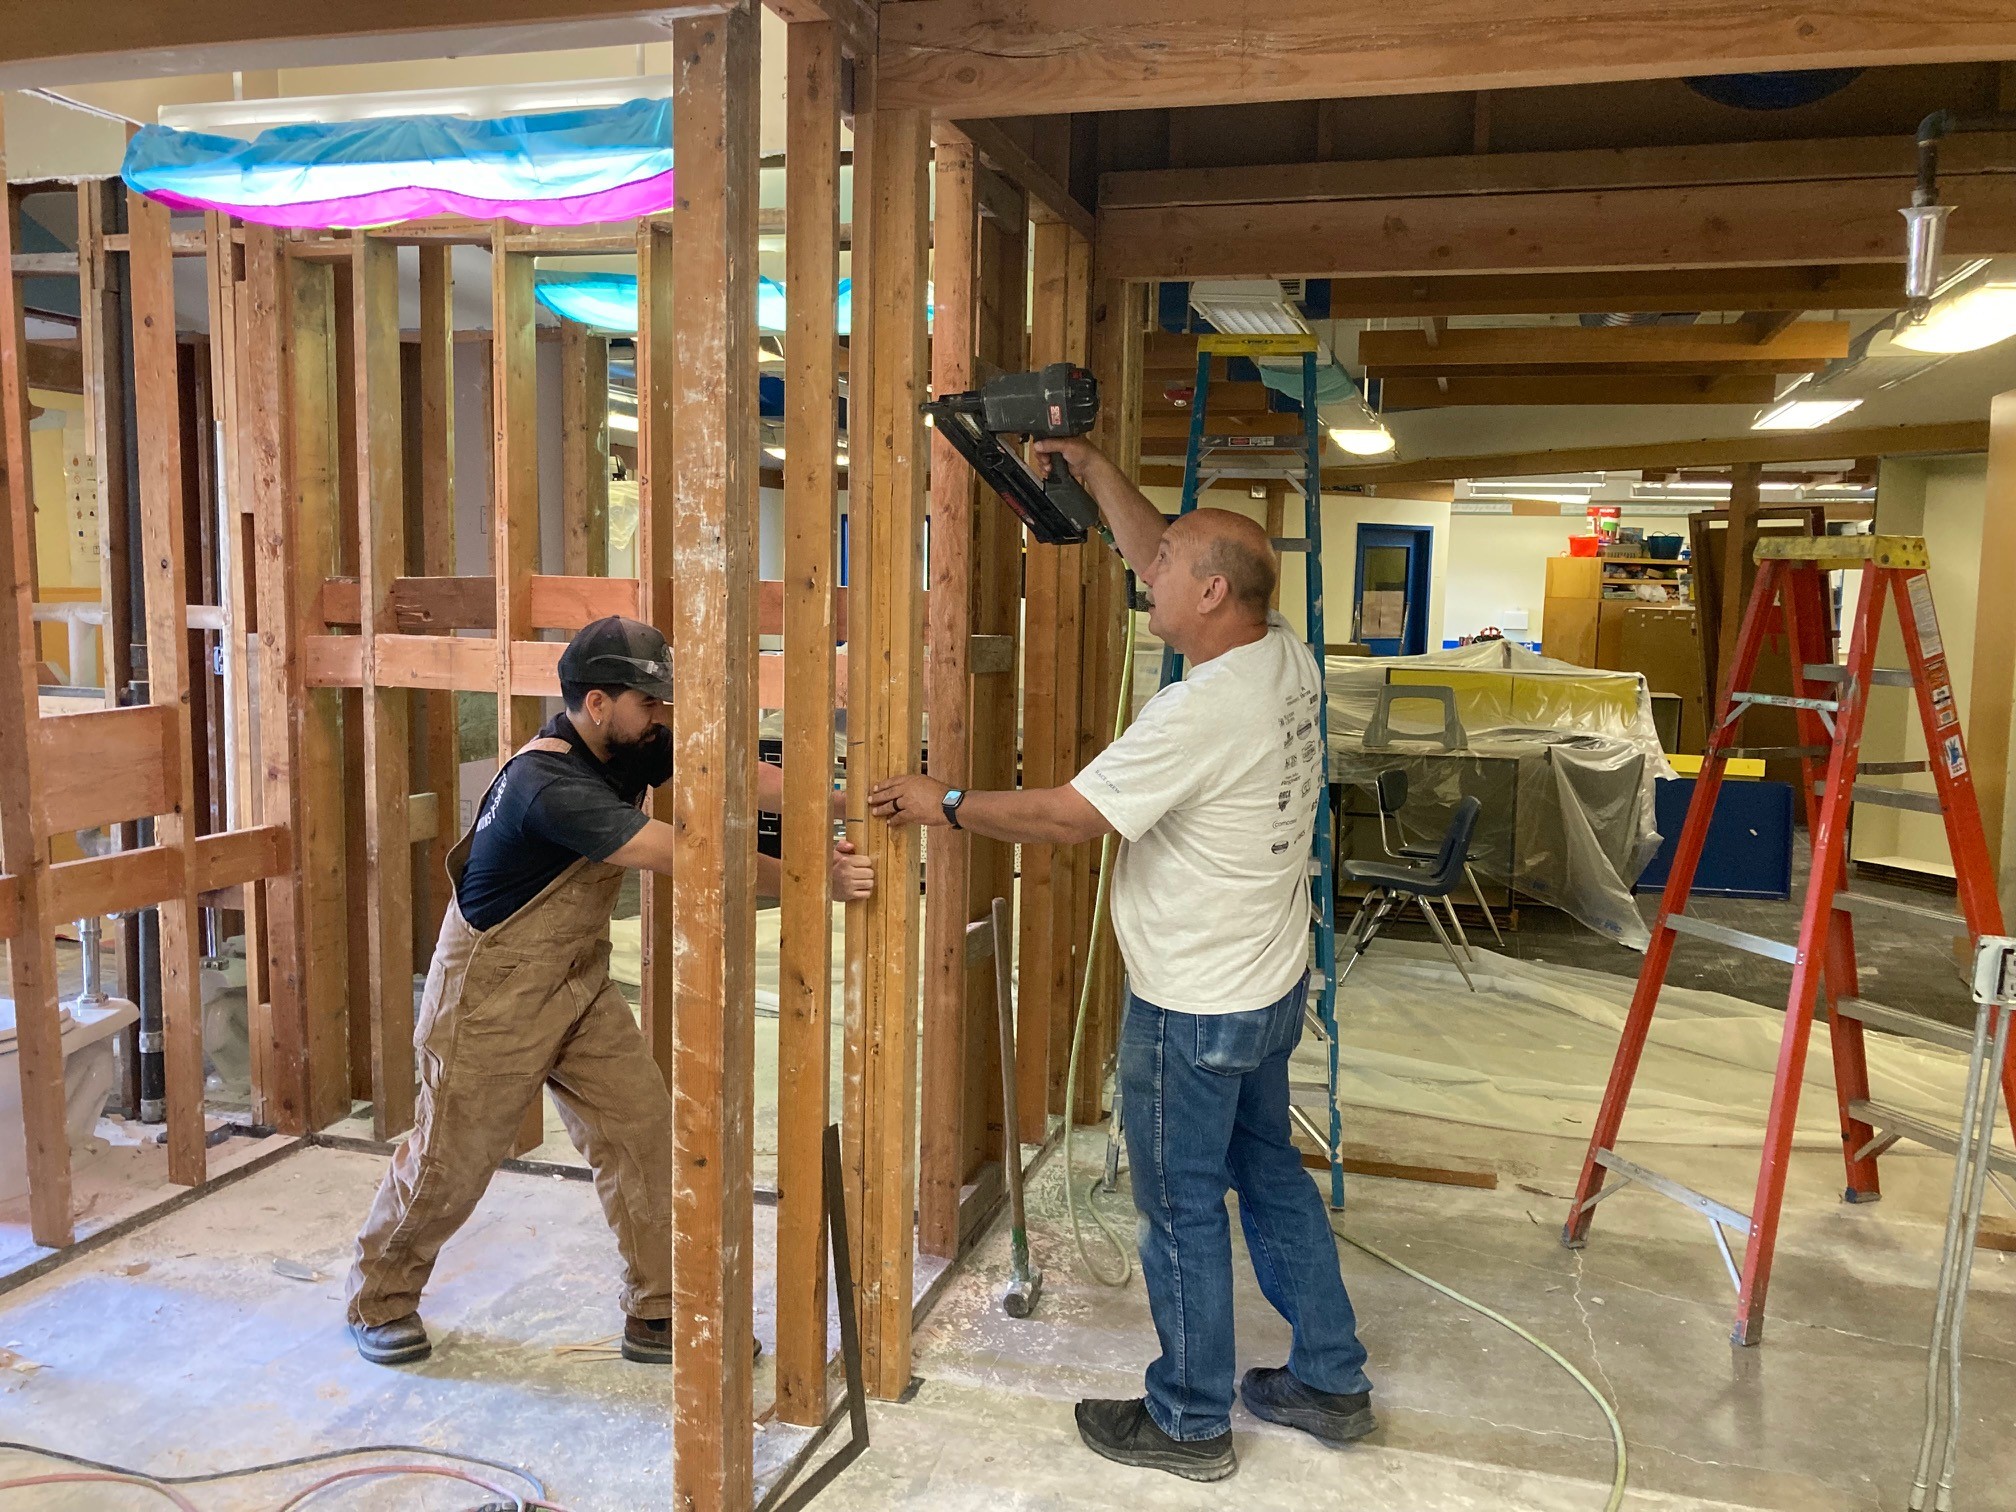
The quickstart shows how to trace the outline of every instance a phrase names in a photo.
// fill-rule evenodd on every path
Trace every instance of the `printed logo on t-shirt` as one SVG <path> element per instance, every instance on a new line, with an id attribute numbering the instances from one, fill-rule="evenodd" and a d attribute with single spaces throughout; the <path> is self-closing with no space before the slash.
<path id="1" fill-rule="evenodd" d="M 500 772 L 475 827 L 475 831 L 479 833 L 486 829 L 495 817 L 504 795 L 509 776 L 508 768 L 505 772 Z"/>
<path id="2" fill-rule="evenodd" d="M 1277 816 L 1272 825 L 1270 854 L 1283 855 L 1296 846 L 1310 843 L 1308 815 L 1315 805 L 1318 783 L 1322 780 L 1323 758 L 1318 737 L 1319 691 L 1307 687 L 1294 694 L 1292 703 L 1277 716 L 1282 758 L 1282 774 L 1276 796 Z"/>

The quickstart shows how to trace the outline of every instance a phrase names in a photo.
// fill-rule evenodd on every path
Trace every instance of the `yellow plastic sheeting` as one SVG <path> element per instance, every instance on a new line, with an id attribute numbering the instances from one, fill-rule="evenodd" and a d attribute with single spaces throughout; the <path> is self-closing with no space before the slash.
<path id="1" fill-rule="evenodd" d="M 1414 669 L 1391 667 L 1387 682 L 1396 685 L 1446 685 L 1454 690 L 1459 716 L 1467 731 L 1514 728 L 1571 729 L 1610 732 L 1628 728 L 1636 718 L 1642 696 L 1641 680 L 1636 673 L 1591 672 L 1585 675 L 1497 670 Z"/>

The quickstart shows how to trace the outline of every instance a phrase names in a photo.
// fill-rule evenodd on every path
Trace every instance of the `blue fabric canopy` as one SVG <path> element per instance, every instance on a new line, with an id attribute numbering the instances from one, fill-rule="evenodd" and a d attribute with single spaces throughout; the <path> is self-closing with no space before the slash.
<path id="1" fill-rule="evenodd" d="M 635 276 L 603 273 L 573 274 L 540 271 L 535 290 L 538 301 L 560 317 L 616 335 L 635 335 L 638 321 L 638 282 Z M 759 277 L 757 320 L 760 330 L 782 333 L 786 319 L 785 288 L 779 281 L 766 277 Z M 837 330 L 840 335 L 851 335 L 851 279 L 842 278 L 837 285 Z M 927 302 L 927 322 L 933 312 Z"/>

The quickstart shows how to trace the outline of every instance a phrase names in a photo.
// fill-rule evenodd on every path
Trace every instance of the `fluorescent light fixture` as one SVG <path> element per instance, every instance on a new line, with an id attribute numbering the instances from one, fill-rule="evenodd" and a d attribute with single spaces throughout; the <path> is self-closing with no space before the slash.
<path id="1" fill-rule="evenodd" d="M 1891 345 L 1919 353 L 1944 354 L 1971 352 L 2016 337 L 2016 282 L 1986 282 L 1933 304 L 1920 321 L 1902 325 L 1891 334 Z"/>
<path id="2" fill-rule="evenodd" d="M 1190 306 L 1220 333 L 1242 335 L 1308 335 L 1310 326 L 1290 304 L 1279 280 L 1262 279 L 1258 280 L 1204 280 L 1191 283 Z"/>
<path id="3" fill-rule="evenodd" d="M 607 418 L 608 428 L 613 431 L 635 434 L 639 433 L 639 423 L 637 415 L 618 411 L 610 411 Z"/>
<path id="4" fill-rule="evenodd" d="M 1818 428 L 1859 407 L 1864 401 L 1857 399 L 1788 399 L 1759 414 L 1752 424 L 1752 430 L 1808 430 Z"/>
<path id="5" fill-rule="evenodd" d="M 1530 489 L 1498 491 L 1482 494 L 1471 492 L 1464 502 L 1486 503 L 1503 502 L 1508 503 L 1521 500 L 1576 505 L 1585 505 L 1594 502 L 1589 495 L 1544 487 Z"/>
<path id="6" fill-rule="evenodd" d="M 208 102 L 160 107 L 157 118 L 162 125 L 187 130 L 251 135 L 274 126 L 415 116 L 495 117 L 558 110 L 584 110 L 617 106 L 639 98 L 663 98 L 672 92 L 669 75 L 639 76 L 611 79 L 511 85 L 488 85 L 400 91 Z"/>
<path id="7" fill-rule="evenodd" d="M 1395 438 L 1383 425 L 1374 424 L 1367 426 L 1333 426 L 1328 429 L 1328 437 L 1345 452 L 1358 456 L 1379 456 L 1393 451 L 1397 444 Z"/>

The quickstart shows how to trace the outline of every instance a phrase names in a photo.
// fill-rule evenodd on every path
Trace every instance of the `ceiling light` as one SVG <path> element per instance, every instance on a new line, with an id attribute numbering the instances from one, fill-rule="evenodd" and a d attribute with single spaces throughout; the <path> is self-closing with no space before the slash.
<path id="1" fill-rule="evenodd" d="M 762 449 L 765 455 L 780 463 L 786 460 L 786 450 L 780 445 L 766 446 Z"/>
<path id="2" fill-rule="evenodd" d="M 1951 212 L 1951 207 L 1929 204 L 1916 204 L 1899 210 L 1907 223 L 1907 251 L 1906 294 L 1916 301 L 1929 298 L 1934 291 L 1942 248 L 1946 220 Z"/>
<path id="3" fill-rule="evenodd" d="M 1204 280 L 1191 283 L 1190 307 L 1220 333 L 1242 335 L 1307 335 L 1311 329 L 1301 315 L 1289 304 L 1284 290 L 1278 280 Z"/>
<path id="4" fill-rule="evenodd" d="M 635 434 L 639 432 L 639 422 L 636 415 L 612 410 L 607 416 L 609 430 Z"/>
<path id="5" fill-rule="evenodd" d="M 1863 400 L 1857 399 L 1788 399 L 1763 412 L 1753 421 L 1752 430 L 1808 430 L 1821 427 L 1860 406 Z"/>
<path id="6" fill-rule="evenodd" d="M 1329 438 L 1347 453 L 1359 456 L 1378 456 L 1393 451 L 1397 443 L 1392 434 L 1382 425 L 1375 424 L 1367 426 L 1333 426 L 1328 429 Z"/>
<path id="7" fill-rule="evenodd" d="M 1509 503 L 1518 501 L 1547 502 L 1574 505 L 1587 505 L 1593 502 L 1589 495 L 1546 488 L 1533 488 L 1481 494 L 1473 491 L 1467 497 L 1466 502 L 1502 502 Z"/>
<path id="8" fill-rule="evenodd" d="M 1970 352 L 2016 337 L 2016 282 L 1986 282 L 1933 304 L 1920 321 L 1903 324 L 1891 334 L 1891 345 L 1915 352 L 1941 354 Z"/>

